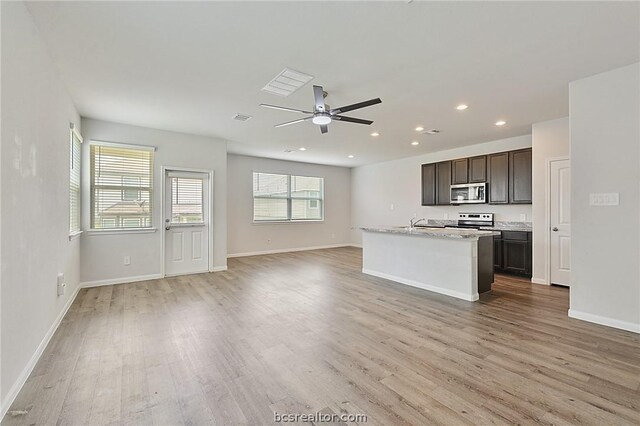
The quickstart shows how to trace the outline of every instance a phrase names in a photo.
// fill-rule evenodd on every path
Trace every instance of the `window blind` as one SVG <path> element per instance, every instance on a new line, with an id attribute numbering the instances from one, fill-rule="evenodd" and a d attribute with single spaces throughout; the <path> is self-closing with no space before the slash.
<path id="1" fill-rule="evenodd" d="M 81 188 L 80 184 L 81 174 L 81 148 L 82 138 L 72 124 L 70 132 L 70 161 L 69 168 L 70 172 L 69 187 L 69 234 L 75 234 L 80 232 L 81 225 L 80 220 L 80 207 Z"/>
<path id="2" fill-rule="evenodd" d="M 93 144 L 90 149 L 91 191 L 91 229 L 112 229 L 143 228 L 152 227 L 153 163 L 153 149 L 121 147 L 114 144 L 105 145 Z"/>
<path id="3" fill-rule="evenodd" d="M 171 177 L 172 202 L 171 209 L 171 223 L 175 224 L 186 223 L 204 223 L 203 200 L 203 179 L 199 178 Z"/>
<path id="4" fill-rule="evenodd" d="M 253 197 L 254 221 L 290 221 L 323 220 L 323 214 L 324 178 L 253 172 Z"/>

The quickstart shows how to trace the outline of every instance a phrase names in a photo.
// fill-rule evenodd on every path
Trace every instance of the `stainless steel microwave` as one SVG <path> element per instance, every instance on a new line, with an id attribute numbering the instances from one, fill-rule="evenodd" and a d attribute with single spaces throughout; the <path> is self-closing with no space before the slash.
<path id="1" fill-rule="evenodd" d="M 472 183 L 466 184 L 451 185 L 450 190 L 450 200 L 451 204 L 459 204 L 482 203 L 486 203 L 486 183 Z"/>

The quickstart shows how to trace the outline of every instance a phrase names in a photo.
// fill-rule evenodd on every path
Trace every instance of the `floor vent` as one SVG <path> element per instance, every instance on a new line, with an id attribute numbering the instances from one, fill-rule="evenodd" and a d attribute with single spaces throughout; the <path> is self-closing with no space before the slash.
<path id="1" fill-rule="evenodd" d="M 313 79 L 313 76 L 309 75 L 287 68 L 286 68 L 274 78 L 265 86 L 261 90 L 264 91 L 285 97 L 293 93 Z"/>

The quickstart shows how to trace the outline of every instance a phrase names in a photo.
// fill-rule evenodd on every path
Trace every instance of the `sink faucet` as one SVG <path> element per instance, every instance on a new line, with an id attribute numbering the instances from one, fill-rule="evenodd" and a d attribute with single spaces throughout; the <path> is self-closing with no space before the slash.
<path id="1" fill-rule="evenodd" d="M 410 221 L 410 227 L 411 229 L 415 228 L 416 225 L 422 221 L 425 221 L 426 223 L 426 219 L 424 218 L 417 219 L 415 218 L 411 218 Z"/>

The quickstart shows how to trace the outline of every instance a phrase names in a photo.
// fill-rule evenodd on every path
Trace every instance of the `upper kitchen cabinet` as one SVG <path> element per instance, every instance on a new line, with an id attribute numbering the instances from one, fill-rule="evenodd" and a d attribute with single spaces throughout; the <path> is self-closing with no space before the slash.
<path id="1" fill-rule="evenodd" d="M 450 191 L 452 171 L 452 161 L 446 161 L 444 162 L 440 162 L 435 164 L 436 168 L 436 205 L 450 205 Z"/>
<path id="2" fill-rule="evenodd" d="M 427 206 L 436 205 L 436 166 L 435 162 L 430 164 L 422 164 L 422 205 Z"/>
<path id="3" fill-rule="evenodd" d="M 510 202 L 516 204 L 532 204 L 532 149 L 522 149 L 524 150 L 513 151 L 509 152 L 509 194 Z"/>
<path id="4" fill-rule="evenodd" d="M 487 178 L 489 189 L 489 204 L 505 204 L 509 203 L 509 152 L 504 152 L 502 153 L 492 154 L 487 156 Z"/>
<path id="5" fill-rule="evenodd" d="M 452 180 L 451 184 L 455 185 L 458 184 L 465 184 L 469 182 L 469 162 L 467 158 L 457 159 L 452 161 Z"/>
<path id="6" fill-rule="evenodd" d="M 486 156 L 479 156 L 475 157 L 468 158 L 468 183 L 482 183 L 486 181 L 487 173 L 486 174 L 487 169 L 486 162 Z"/>

